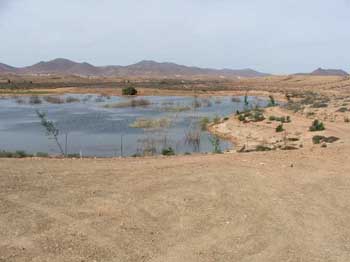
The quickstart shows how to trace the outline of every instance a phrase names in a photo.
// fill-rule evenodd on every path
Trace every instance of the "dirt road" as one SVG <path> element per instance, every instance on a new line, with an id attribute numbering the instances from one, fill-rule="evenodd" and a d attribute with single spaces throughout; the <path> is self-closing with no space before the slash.
<path id="1" fill-rule="evenodd" d="M 349 145 L 334 144 L 326 148 L 314 147 L 295 151 L 281 152 L 195 156 L 164 158 L 86 160 L 0 160 L 0 261 L 172 261 L 277 261 L 350 261 L 350 176 Z"/>

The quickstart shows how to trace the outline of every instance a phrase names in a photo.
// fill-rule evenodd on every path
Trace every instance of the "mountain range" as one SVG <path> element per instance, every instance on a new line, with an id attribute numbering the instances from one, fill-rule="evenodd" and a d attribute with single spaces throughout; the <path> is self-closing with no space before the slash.
<path id="1" fill-rule="evenodd" d="M 97 66 L 84 62 L 81 63 L 62 58 L 58 58 L 50 61 L 43 61 L 33 65 L 19 68 L 0 63 L 0 74 L 38 75 L 43 74 L 71 75 L 105 77 L 140 77 L 157 78 L 196 77 L 211 77 L 216 78 L 220 77 L 225 78 L 250 77 L 258 77 L 269 76 L 269 74 L 263 73 L 250 69 L 217 69 L 194 67 L 187 66 L 166 62 L 161 63 L 149 60 L 145 60 L 138 63 L 126 66 Z M 331 76 L 350 76 L 346 71 L 339 69 L 327 69 L 319 68 L 310 73 L 300 73 L 295 75 Z"/>
<path id="2" fill-rule="evenodd" d="M 118 77 L 166 77 L 170 78 L 175 77 L 227 77 L 255 77 L 268 76 L 269 74 L 262 73 L 251 69 L 241 69 L 237 70 L 229 69 L 216 69 L 193 67 L 186 66 L 168 62 L 162 63 L 147 60 L 134 64 L 126 66 L 95 66 L 85 62 L 81 63 L 76 62 L 66 59 L 60 58 L 45 62 L 43 61 L 33 65 L 20 68 L 13 67 L 5 64 L 0 64 L 0 74 L 50 74 L 69 75 L 92 76 L 104 76 L 109 77 L 113 76 Z"/>

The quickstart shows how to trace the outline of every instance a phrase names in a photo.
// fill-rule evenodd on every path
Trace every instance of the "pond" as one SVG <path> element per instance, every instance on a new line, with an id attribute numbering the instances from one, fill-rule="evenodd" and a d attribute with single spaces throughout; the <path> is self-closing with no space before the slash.
<path id="1" fill-rule="evenodd" d="M 55 123 L 60 132 L 58 138 L 63 148 L 67 148 L 67 153 L 78 153 L 84 156 L 109 157 L 114 156 L 126 156 L 154 154 L 160 154 L 163 149 L 171 147 L 178 154 L 213 151 L 212 136 L 201 128 L 206 118 L 212 120 L 216 117 L 225 117 L 244 108 L 244 97 L 219 96 L 205 97 L 153 96 L 129 98 L 131 97 L 105 96 L 87 94 L 69 94 L 52 97 L 4 97 L 0 98 L 0 150 L 12 151 L 23 150 L 29 153 L 44 152 L 57 155 L 59 151 L 54 140 L 47 136 L 45 129 L 40 122 L 37 111 L 45 113 L 47 118 Z M 267 102 L 263 99 L 258 97 L 248 97 L 249 103 L 260 106 L 266 106 Z M 234 146 L 228 141 L 220 140 L 220 147 L 223 152 L 230 149 Z"/>

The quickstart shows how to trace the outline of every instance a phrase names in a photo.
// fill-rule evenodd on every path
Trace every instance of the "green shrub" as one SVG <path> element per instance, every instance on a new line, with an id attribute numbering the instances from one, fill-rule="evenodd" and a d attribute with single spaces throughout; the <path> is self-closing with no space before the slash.
<path id="1" fill-rule="evenodd" d="M 339 112 L 343 113 L 348 111 L 350 110 L 346 107 L 342 107 L 340 108 L 335 112 Z"/>
<path id="2" fill-rule="evenodd" d="M 129 86 L 130 87 L 126 87 L 122 89 L 122 95 L 137 95 L 138 92 L 136 88 Z"/>
<path id="3" fill-rule="evenodd" d="M 315 137 L 314 135 L 312 139 L 313 143 L 314 144 L 319 144 L 324 140 L 325 136 L 316 135 Z"/>
<path id="4" fill-rule="evenodd" d="M 20 150 L 15 152 L 4 151 L 0 151 L 0 158 L 21 158 L 32 157 L 33 155 L 27 153 L 24 151 Z"/>
<path id="5" fill-rule="evenodd" d="M 283 132 L 284 131 L 283 124 L 281 124 L 276 127 L 276 132 Z"/>
<path id="6" fill-rule="evenodd" d="M 328 104 L 323 102 L 316 102 L 312 104 L 311 107 L 312 108 L 324 108 L 328 107 Z"/>
<path id="7" fill-rule="evenodd" d="M 309 129 L 309 131 L 313 132 L 317 131 L 321 131 L 325 130 L 325 128 L 323 122 L 320 121 L 316 119 L 316 121 L 315 119 Z"/>
<path id="8" fill-rule="evenodd" d="M 247 110 L 241 113 L 237 111 L 238 116 L 238 120 L 243 122 L 246 121 L 259 122 L 265 120 L 265 118 L 263 114 L 263 110 L 262 110 L 258 108 L 254 108 L 256 109 L 248 110 Z"/>
<path id="9" fill-rule="evenodd" d="M 252 118 L 253 122 L 257 122 L 264 121 L 265 119 L 264 115 L 259 111 L 255 111 L 252 116 Z"/>
<path id="10" fill-rule="evenodd" d="M 175 152 L 172 147 L 169 147 L 162 150 L 162 155 L 167 156 L 171 156 L 175 155 Z"/>
<path id="11" fill-rule="evenodd" d="M 323 142 L 328 143 L 333 143 L 339 140 L 339 138 L 337 137 L 332 136 L 328 137 L 317 135 L 315 136 L 313 136 L 312 140 L 314 144 L 319 144 Z"/>
<path id="12" fill-rule="evenodd" d="M 62 98 L 53 96 L 46 96 L 42 98 L 48 103 L 57 104 L 63 104 L 64 102 L 64 100 Z"/>
<path id="13" fill-rule="evenodd" d="M 71 97 L 67 97 L 66 99 L 66 103 L 71 103 L 80 102 L 80 99 L 73 97 L 69 96 Z"/>
<path id="14" fill-rule="evenodd" d="M 46 158 L 50 156 L 49 155 L 48 153 L 41 152 L 37 152 L 36 155 L 36 157 Z"/>
<path id="15" fill-rule="evenodd" d="M 256 145 L 256 151 L 261 152 L 267 151 L 271 151 L 272 149 L 266 146 L 262 145 L 258 145 L 257 147 Z"/>
<path id="16" fill-rule="evenodd" d="M 70 158 L 80 158 L 80 154 L 78 153 L 71 153 L 73 154 L 68 154 L 67 157 Z"/>
<path id="17" fill-rule="evenodd" d="M 41 104 L 42 102 L 42 100 L 37 96 L 31 96 L 29 100 L 29 103 L 32 104 Z"/>
<path id="18" fill-rule="evenodd" d="M 276 103 L 274 98 L 271 94 L 269 97 L 270 102 L 269 100 L 268 106 L 271 107 L 277 106 L 277 103 Z"/>
<path id="19" fill-rule="evenodd" d="M 113 103 L 104 105 L 105 108 L 118 108 L 135 107 L 146 107 L 150 105 L 151 103 L 149 100 L 145 99 L 133 99 L 131 100 L 125 101 L 117 103 Z"/>
<path id="20" fill-rule="evenodd" d="M 201 130 L 203 131 L 207 130 L 207 127 L 210 122 L 209 118 L 207 117 L 203 117 L 200 122 Z"/>
<path id="21" fill-rule="evenodd" d="M 220 122 L 220 118 L 217 116 L 215 116 L 213 120 L 214 125 L 215 124 L 219 124 Z"/>
<path id="22" fill-rule="evenodd" d="M 283 117 L 270 116 L 269 119 L 271 121 L 277 121 L 283 123 L 290 123 L 291 121 L 291 120 L 290 116 L 285 116 L 287 117 L 283 116 Z"/>
<path id="23" fill-rule="evenodd" d="M 214 135 L 210 135 L 209 137 L 209 141 L 211 142 L 213 149 L 213 153 L 217 154 L 221 154 L 222 153 L 220 145 L 220 140 L 218 136 Z"/>
<path id="24" fill-rule="evenodd" d="M 246 119 L 244 114 L 240 114 L 238 117 L 238 120 L 242 122 L 244 122 Z"/>

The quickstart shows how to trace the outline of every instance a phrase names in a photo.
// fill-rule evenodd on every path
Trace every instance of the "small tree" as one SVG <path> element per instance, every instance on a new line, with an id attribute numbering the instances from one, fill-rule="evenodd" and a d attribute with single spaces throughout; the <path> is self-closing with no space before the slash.
<path id="1" fill-rule="evenodd" d="M 47 119 L 46 114 L 41 112 L 37 110 L 36 112 L 41 121 L 41 125 L 46 129 L 46 135 L 52 137 L 56 143 L 59 150 L 62 155 L 65 155 L 63 148 L 58 139 L 59 133 L 59 129 L 55 126 L 54 122 L 51 121 Z"/>
<path id="2" fill-rule="evenodd" d="M 122 95 L 127 95 L 132 96 L 137 95 L 138 92 L 137 89 L 131 86 L 127 87 L 126 87 L 122 89 Z"/>
<path id="3" fill-rule="evenodd" d="M 213 147 L 213 153 L 218 154 L 222 153 L 220 146 L 220 141 L 219 137 L 215 135 L 211 135 L 209 138 L 209 140 L 211 143 Z"/>
<path id="4" fill-rule="evenodd" d="M 277 102 L 276 104 L 274 97 L 271 95 L 269 95 L 269 99 L 270 99 L 268 106 L 271 107 L 277 106 Z"/>
<path id="5" fill-rule="evenodd" d="M 244 104 L 247 108 L 249 105 L 248 97 L 247 93 L 244 97 Z"/>

